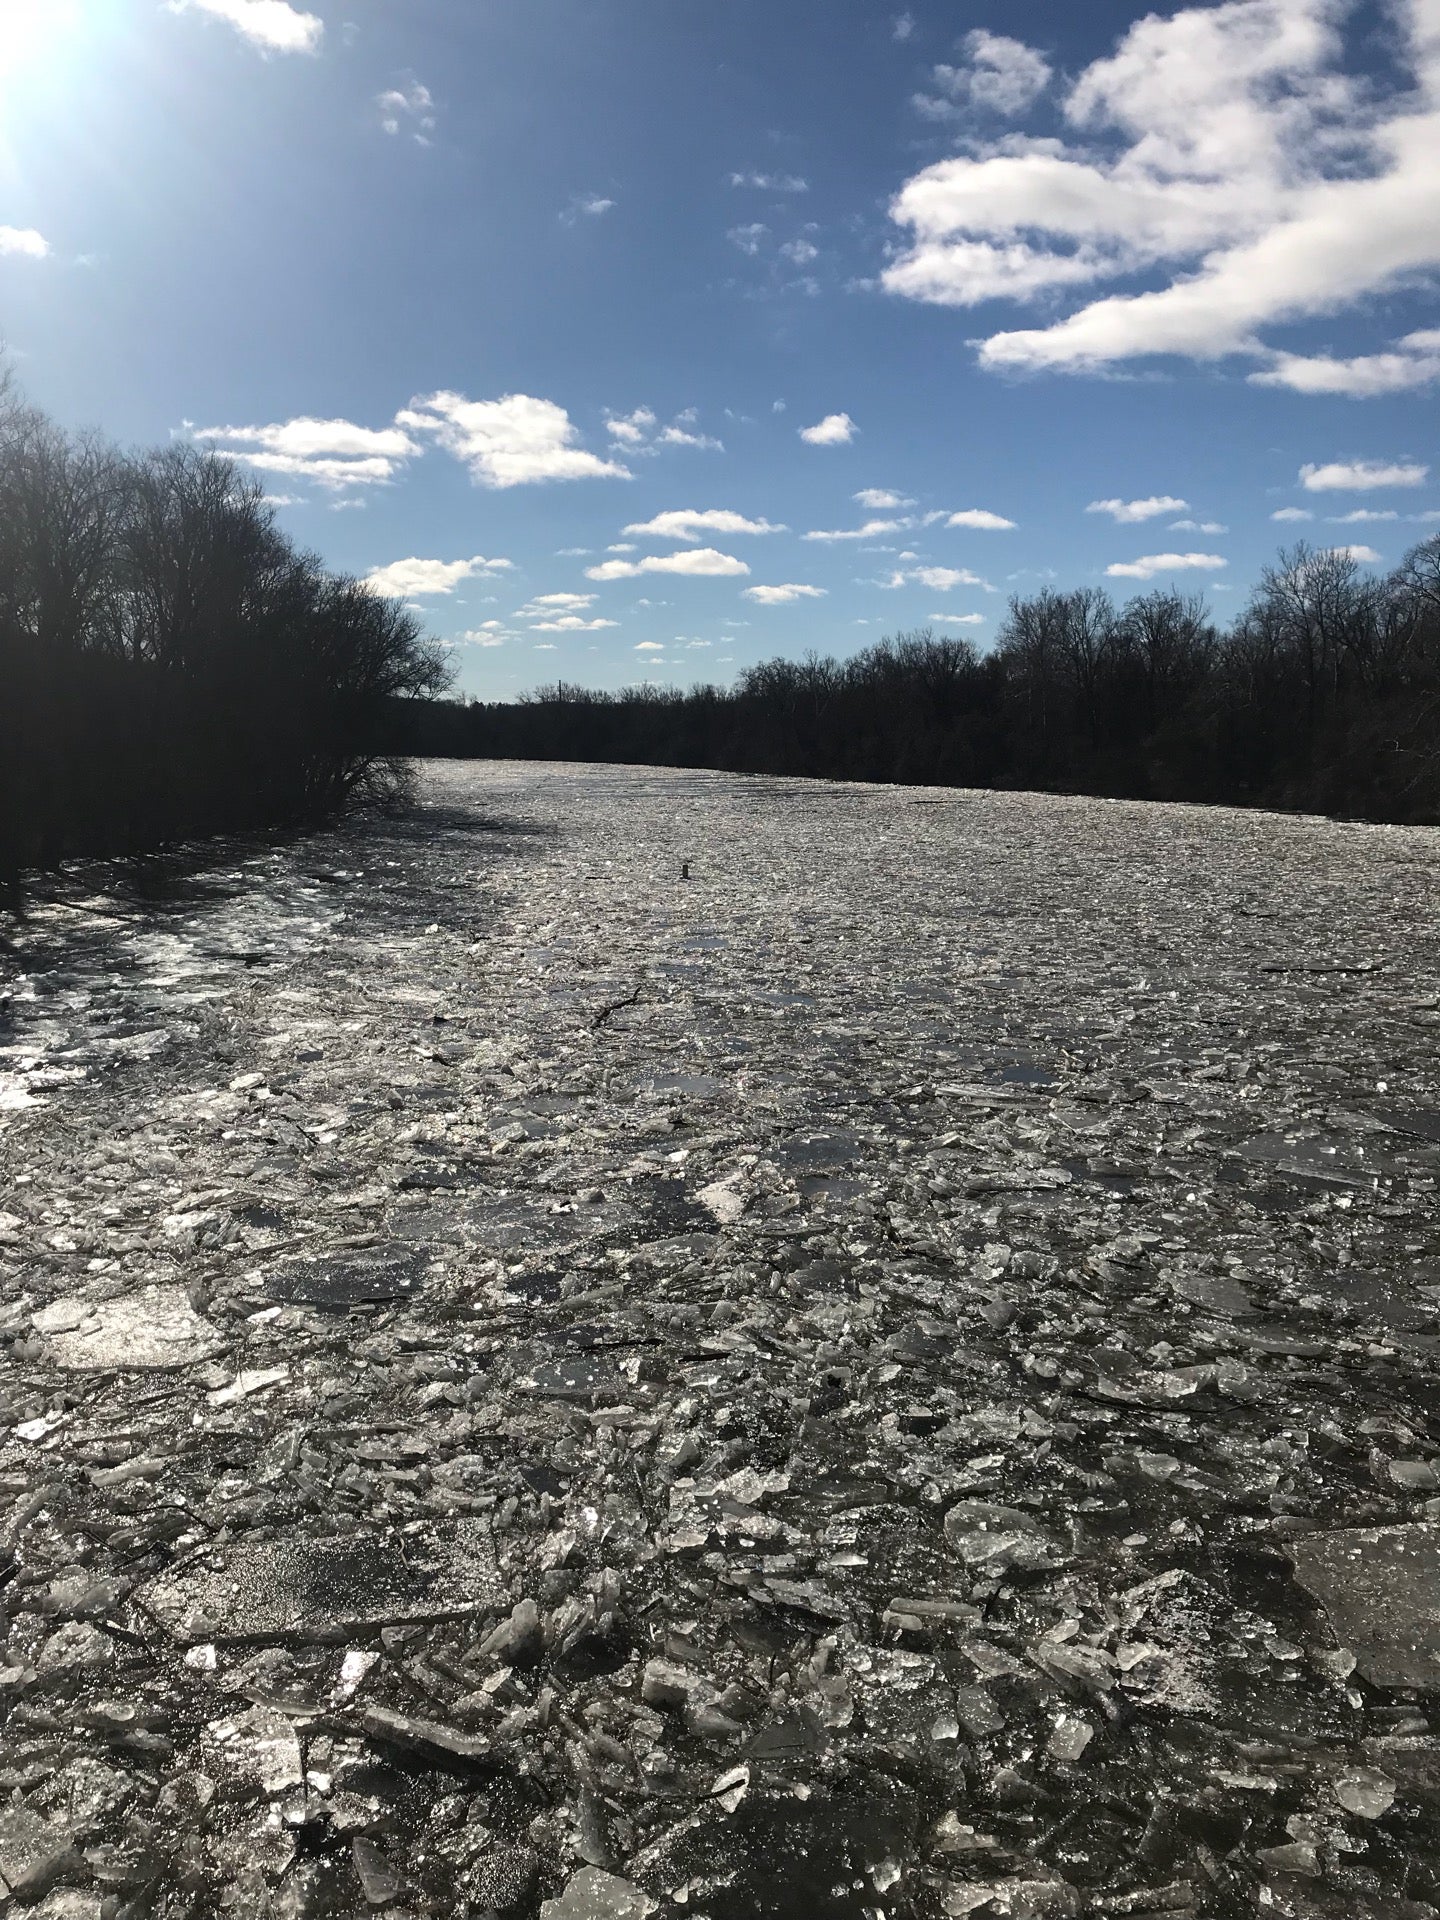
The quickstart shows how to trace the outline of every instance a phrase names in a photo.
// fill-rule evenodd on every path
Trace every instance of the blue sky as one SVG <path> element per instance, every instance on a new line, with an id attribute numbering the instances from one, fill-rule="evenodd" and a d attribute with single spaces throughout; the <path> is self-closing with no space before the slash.
<path id="1" fill-rule="evenodd" d="M 1440 1 L 1245 0 L 1145 14 L 1122 4 L 872 5 L 853 0 L 81 0 L 6 0 L 0 11 L 0 327 L 26 392 L 65 422 L 144 444 L 188 433 L 245 461 L 277 500 L 285 529 L 332 564 L 407 595 L 454 650 L 463 690 L 496 698 L 545 681 L 724 680 L 757 658 L 853 648 L 920 625 L 990 640 L 1010 594 L 1052 583 L 1202 588 L 1227 618 L 1282 539 L 1351 547 L 1385 565 L 1440 526 L 1432 448 L 1440 350 Z"/>

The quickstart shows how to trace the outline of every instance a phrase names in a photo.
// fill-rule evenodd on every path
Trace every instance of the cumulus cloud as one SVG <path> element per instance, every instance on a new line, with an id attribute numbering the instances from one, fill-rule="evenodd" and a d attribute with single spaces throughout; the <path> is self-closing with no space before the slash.
<path id="1" fill-rule="evenodd" d="M 584 449 L 565 409 L 553 402 L 518 393 L 493 401 L 472 401 L 460 393 L 443 391 L 415 399 L 397 417 L 397 426 L 432 435 L 441 446 L 468 467 L 476 483 L 496 490 L 522 485 L 597 477 L 630 477 L 628 468 Z"/>
<path id="2" fill-rule="evenodd" d="M 1276 352 L 1266 367 L 1247 376 L 1252 384 L 1286 388 L 1304 394 L 1333 394 L 1359 398 L 1420 388 L 1440 380 L 1440 329 L 1427 329 L 1404 336 L 1389 351 L 1346 358 Z"/>
<path id="3" fill-rule="evenodd" d="M 904 529 L 911 522 L 892 519 L 872 519 L 859 528 L 839 530 L 817 530 L 807 532 L 802 536 L 804 540 L 812 542 L 840 542 L 857 541 L 881 537 Z"/>
<path id="4" fill-rule="evenodd" d="M 594 593 L 554 592 L 535 596 L 518 612 L 523 616 L 539 611 L 549 614 L 555 611 L 576 611 L 587 608 L 594 604 L 597 597 Z"/>
<path id="5" fill-rule="evenodd" d="M 1399 353 L 1407 367 L 1311 363 L 1279 354 L 1263 334 L 1278 324 L 1348 308 L 1440 267 L 1440 39 L 1433 0 L 1395 0 L 1397 79 L 1348 75 L 1342 65 L 1341 0 L 1224 0 L 1139 19 L 1070 85 L 1061 104 L 1070 139 L 979 143 L 912 176 L 891 204 L 891 215 L 908 239 L 883 276 L 884 287 L 902 297 L 962 307 L 997 298 L 1028 302 L 1084 288 L 1087 304 L 1042 327 L 992 333 L 978 344 L 981 363 L 993 369 L 1086 371 L 1158 354 L 1208 360 L 1231 354 L 1248 355 L 1280 383 L 1342 391 L 1393 390 L 1393 381 L 1414 385 L 1433 348 L 1424 341 Z"/>
<path id="6" fill-rule="evenodd" d="M 176 13 L 192 10 L 226 21 L 261 52 L 318 52 L 324 33 L 323 23 L 318 16 L 300 11 L 283 0 L 169 0 L 169 10 Z"/>
<path id="7" fill-rule="evenodd" d="M 1320 465 L 1308 464 L 1301 468 L 1299 478 L 1306 491 L 1363 490 L 1409 487 L 1423 484 L 1429 472 L 1428 466 L 1413 461 L 1383 462 L 1361 460 L 1352 462 L 1334 462 Z"/>
<path id="8" fill-rule="evenodd" d="M 1382 556 L 1371 546 L 1360 544 L 1335 547 L 1327 550 L 1332 556 L 1346 558 L 1359 563 L 1374 564 L 1381 562 Z"/>
<path id="9" fill-rule="evenodd" d="M 813 426 L 799 430 L 799 437 L 809 445 L 830 446 L 849 444 L 853 439 L 858 429 L 850 416 L 843 412 L 828 415 Z"/>
<path id="10" fill-rule="evenodd" d="M 732 188 L 751 188 L 774 193 L 787 194 L 805 193 L 809 191 L 809 184 L 804 178 L 791 174 L 779 174 L 751 171 L 747 172 L 732 172 L 729 176 L 729 183 Z"/>
<path id="11" fill-rule="evenodd" d="M 1164 553 L 1142 556 L 1131 562 L 1113 563 L 1105 569 L 1109 577 L 1149 580 L 1159 575 L 1185 571 L 1219 571 L 1229 564 L 1223 557 L 1208 554 L 1192 552 L 1188 553 Z"/>
<path id="12" fill-rule="evenodd" d="M 635 644 L 635 651 L 651 653 L 663 653 L 664 649 L 663 643 L 652 641 L 643 641 Z"/>
<path id="13" fill-rule="evenodd" d="M 477 576 L 492 576 L 497 573 L 511 570 L 513 563 L 505 559 L 490 559 L 479 555 L 450 562 L 412 557 L 375 568 L 365 576 L 362 584 L 374 592 L 388 597 L 409 598 L 449 595 L 464 581 Z"/>
<path id="14" fill-rule="evenodd" d="M 880 584 L 888 589 L 898 589 L 908 585 L 922 585 L 936 592 L 947 592 L 959 586 L 979 587 L 986 591 L 996 591 L 990 583 L 968 569 L 955 569 L 930 565 L 921 565 L 895 571 Z"/>
<path id="15" fill-rule="evenodd" d="M 916 505 L 915 500 L 888 489 L 871 489 L 858 490 L 852 497 L 859 505 L 874 511 L 895 510 L 907 508 Z"/>
<path id="16" fill-rule="evenodd" d="M 1281 523 L 1306 522 L 1313 520 L 1314 514 L 1306 509 L 1295 507 L 1287 507 L 1273 511 L 1270 516 L 1272 521 Z"/>
<path id="17" fill-rule="evenodd" d="M 945 520 L 946 528 L 962 528 L 976 530 L 1013 530 L 1018 523 L 988 510 L 972 508 L 950 514 Z"/>
<path id="18" fill-rule="evenodd" d="M 761 519 L 749 519 L 734 510 L 714 509 L 703 510 L 680 509 L 663 512 L 646 521 L 628 525 L 622 529 L 626 535 L 697 542 L 703 533 L 766 535 L 787 531 L 786 526 Z"/>
<path id="19" fill-rule="evenodd" d="M 463 632 L 456 637 L 451 644 L 458 646 L 468 645 L 484 648 L 496 648 L 519 636 L 503 629 L 502 623 L 495 621 L 483 622 L 480 627 Z"/>
<path id="20" fill-rule="evenodd" d="M 342 419 L 325 420 L 302 416 L 289 421 L 262 426 L 218 426 L 194 429 L 193 438 L 210 443 L 217 451 L 261 471 L 305 478 L 330 489 L 386 483 L 394 478 L 404 464 L 421 452 L 419 444 L 399 426 L 371 430 Z"/>
<path id="21" fill-rule="evenodd" d="M 986 616 L 978 613 L 969 613 L 961 615 L 942 611 L 928 615 L 931 620 L 951 626 L 976 626 L 985 624 Z"/>
<path id="22" fill-rule="evenodd" d="M 669 555 L 647 556 L 637 562 L 611 560 L 586 570 L 586 578 L 598 581 L 611 581 L 658 573 L 707 577 L 749 575 L 750 567 L 738 558 L 710 548 L 688 548 Z"/>
<path id="23" fill-rule="evenodd" d="M 1228 525 L 1212 521 L 1197 521 L 1192 518 L 1184 518 L 1168 523 L 1167 531 L 1194 531 L 1210 534 L 1222 534 L 1229 531 Z"/>
<path id="24" fill-rule="evenodd" d="M 1128 501 L 1117 498 L 1091 501 L 1084 510 L 1088 513 L 1108 513 L 1116 523 L 1126 524 L 1139 523 L 1166 513 L 1183 512 L 1188 508 L 1188 502 L 1181 498 L 1170 496 L 1151 496 Z"/>
<path id="25" fill-rule="evenodd" d="M 743 590 L 743 595 L 759 605 L 768 606 L 789 604 L 802 599 L 816 599 L 826 596 L 827 590 L 816 586 L 798 583 L 783 583 L 774 585 L 759 585 Z"/>
<path id="26" fill-rule="evenodd" d="M 38 259 L 46 257 L 51 251 L 49 243 L 41 233 L 32 228 L 21 229 L 10 226 L 0 226 L 0 256 L 18 256 Z"/>
<path id="27" fill-rule="evenodd" d="M 916 23 L 913 14 L 906 12 L 892 18 L 892 38 L 898 42 L 908 41 L 914 34 Z"/>
<path id="28" fill-rule="evenodd" d="M 405 86 L 388 90 L 377 96 L 376 105 L 380 112 L 382 130 L 389 135 L 396 137 L 407 124 L 415 139 L 422 145 L 430 145 L 429 136 L 436 126 L 433 98 L 428 88 L 412 77 Z"/>
<path id="29" fill-rule="evenodd" d="M 1330 524 L 1335 525 L 1357 524 L 1381 522 L 1392 522 L 1399 519 L 1398 512 L 1392 509 L 1387 510 L 1356 509 L 1346 514 L 1330 517 Z"/>
<path id="30" fill-rule="evenodd" d="M 1048 85 L 1052 69 L 1044 57 L 1021 41 L 980 28 L 967 34 L 963 43 L 968 62 L 962 66 L 942 64 L 933 68 L 931 79 L 936 92 L 915 95 L 913 105 L 927 118 L 941 120 L 952 119 L 968 108 L 982 108 L 1007 116 L 1021 115 Z"/>

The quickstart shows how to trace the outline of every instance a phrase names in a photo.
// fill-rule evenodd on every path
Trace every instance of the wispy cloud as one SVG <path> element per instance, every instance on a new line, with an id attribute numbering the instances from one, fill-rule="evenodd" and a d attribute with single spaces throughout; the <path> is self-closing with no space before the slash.
<path id="1" fill-rule="evenodd" d="M 647 521 L 630 524 L 623 528 L 624 534 L 644 538 L 656 538 L 695 542 L 705 533 L 733 535 L 768 535 L 787 531 L 785 526 L 762 519 L 750 519 L 733 510 L 715 509 L 679 509 L 665 511 Z"/>
<path id="2" fill-rule="evenodd" d="M 891 490 L 870 488 L 858 491 L 851 497 L 861 506 L 874 511 L 897 510 L 915 506 L 916 500 Z"/>
<path id="3" fill-rule="evenodd" d="M 513 563 L 508 560 L 474 556 L 449 562 L 412 557 L 374 568 L 364 579 L 363 584 L 375 593 L 400 598 L 412 598 L 449 595 L 464 581 L 477 576 L 492 576 L 512 569 Z"/>
<path id="4" fill-rule="evenodd" d="M 422 451 L 417 442 L 400 427 L 369 429 L 342 419 L 323 420 L 304 416 L 289 421 L 260 426 L 213 426 L 194 430 L 193 437 L 260 471 L 304 478 L 329 489 L 380 484 L 392 481 L 405 464 Z"/>
<path id="5" fill-rule="evenodd" d="M 627 451 L 644 454 L 657 453 L 661 448 L 673 446 L 713 451 L 724 451 L 723 442 L 698 430 L 698 413 L 694 407 L 682 410 L 669 424 L 661 426 L 658 417 L 649 406 L 641 406 L 626 414 L 606 413 L 607 430 Z"/>
<path id="6" fill-rule="evenodd" d="M 729 183 L 732 188 L 749 188 L 779 194 L 801 194 L 809 191 L 809 184 L 804 178 L 791 174 L 781 174 L 753 171 L 743 172 L 732 172 L 729 176 Z"/>
<path id="7" fill-rule="evenodd" d="M 319 16 L 300 11 L 283 0 L 169 0 L 169 10 L 177 14 L 192 10 L 226 21 L 262 53 L 283 52 L 317 53 L 325 30 Z"/>
<path id="8" fill-rule="evenodd" d="M 829 530 L 818 530 L 806 532 L 802 537 L 805 541 L 831 543 L 858 541 L 882 537 L 891 533 L 901 531 L 911 523 L 903 520 L 887 519 L 874 519 L 855 529 Z"/>
<path id="9" fill-rule="evenodd" d="M 1300 470 L 1299 478 L 1305 490 L 1313 492 L 1337 490 L 1366 490 L 1411 487 L 1423 484 L 1428 474 L 1428 466 L 1414 461 L 1383 462 L 1360 460 L 1359 461 L 1304 465 Z"/>
<path id="10" fill-rule="evenodd" d="M 382 130 L 388 135 L 397 136 L 406 126 L 420 145 L 432 145 L 429 137 L 436 127 L 435 103 L 429 89 L 412 76 L 405 85 L 382 92 L 375 100 L 380 113 Z"/>
<path id="11" fill-rule="evenodd" d="M 739 559 L 711 548 L 688 548 L 673 554 L 646 557 L 639 561 L 611 560 L 586 570 L 586 578 L 604 582 L 633 578 L 648 574 L 670 574 L 705 577 L 748 576 L 750 567 Z"/>
<path id="12" fill-rule="evenodd" d="M 596 219 L 604 216 L 614 209 L 617 203 L 612 197 L 592 193 L 574 195 L 559 217 L 564 225 L 573 225 L 582 219 Z"/>
<path id="13" fill-rule="evenodd" d="M 1192 518 L 1184 518 L 1168 523 L 1167 531 L 1195 531 L 1207 534 L 1222 534 L 1228 532 L 1229 528 L 1226 524 L 1212 521 L 1197 521 Z"/>
<path id="14" fill-rule="evenodd" d="M 1270 519 L 1275 522 L 1286 523 L 1308 522 L 1314 519 L 1313 513 L 1306 509 L 1295 507 L 1285 507 L 1271 512 Z"/>
<path id="15" fill-rule="evenodd" d="M 1085 509 L 1087 513 L 1107 513 L 1116 523 L 1127 524 L 1138 523 L 1169 513 L 1185 512 L 1189 502 L 1179 497 L 1158 495 L 1126 501 L 1118 498 L 1095 500 L 1089 503 Z"/>
<path id="16" fill-rule="evenodd" d="M 913 14 L 908 11 L 892 18 L 892 38 L 898 42 L 906 42 L 913 36 L 916 24 Z"/>
<path id="17" fill-rule="evenodd" d="M 769 606 L 788 604 L 804 599 L 816 599 L 826 596 L 826 590 L 817 586 L 799 583 L 783 583 L 772 585 L 759 585 L 742 590 L 744 596 L 759 605 Z"/>
<path id="18" fill-rule="evenodd" d="M 1188 553 L 1164 553 L 1141 556 L 1134 561 L 1110 564 L 1105 571 L 1109 577 L 1148 580 L 1163 574 L 1170 574 L 1183 571 L 1220 571 L 1229 563 L 1222 557 L 1204 553 L 1192 552 Z"/>
<path id="19" fill-rule="evenodd" d="M 770 231 L 769 227 L 763 222 L 754 222 L 734 227 L 728 230 L 727 237 L 742 253 L 752 257 L 758 255 L 764 242 Z"/>
<path id="20" fill-rule="evenodd" d="M 565 409 L 551 401 L 517 393 L 492 401 L 472 401 L 458 392 L 443 391 L 415 399 L 397 417 L 397 424 L 414 432 L 431 434 L 440 446 L 466 465 L 476 483 L 496 490 L 547 482 L 604 477 L 631 478 L 628 468 L 584 449 Z"/>
<path id="21" fill-rule="evenodd" d="M 859 429 L 848 413 L 841 412 L 828 415 L 812 426 L 798 430 L 800 439 L 808 444 L 818 446 L 837 446 L 851 443 Z"/>
<path id="22" fill-rule="evenodd" d="M 931 620 L 951 626 L 979 626 L 986 624 L 986 616 L 979 613 L 968 613 L 959 615 L 949 612 L 941 611 L 928 616 Z"/>

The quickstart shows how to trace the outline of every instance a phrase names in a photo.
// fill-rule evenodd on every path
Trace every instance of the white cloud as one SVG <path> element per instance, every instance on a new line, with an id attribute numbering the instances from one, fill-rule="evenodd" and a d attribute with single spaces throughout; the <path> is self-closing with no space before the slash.
<path id="1" fill-rule="evenodd" d="M 324 420 L 301 416 L 290 421 L 261 426 L 220 426 L 195 429 L 193 438 L 213 444 L 215 450 L 261 471 L 306 478 L 328 488 L 381 484 L 393 479 L 406 462 L 420 454 L 419 444 L 400 428 L 368 429 L 342 419 Z"/>
<path id="2" fill-rule="evenodd" d="M 559 217 L 564 225 L 574 226 L 580 218 L 600 218 L 614 209 L 616 203 L 613 198 L 597 194 L 575 194 Z"/>
<path id="3" fill-rule="evenodd" d="M 915 500 L 888 489 L 872 489 L 861 489 L 852 496 L 857 503 L 868 509 L 878 511 L 903 509 L 916 505 Z"/>
<path id="4" fill-rule="evenodd" d="M 751 188 L 774 193 L 789 194 L 809 192 L 809 183 L 802 177 L 786 174 L 752 172 L 732 172 L 729 177 L 729 183 L 732 188 Z"/>
<path id="5" fill-rule="evenodd" d="M 843 412 L 829 415 L 813 426 L 799 430 L 799 437 L 808 444 L 819 446 L 831 446 L 849 444 L 853 439 L 858 429 L 850 416 Z"/>
<path id="6" fill-rule="evenodd" d="M 512 569 L 510 560 L 475 557 L 448 562 L 410 557 L 372 570 L 361 583 L 373 592 L 390 597 L 409 598 L 450 594 L 465 580 L 481 575 L 491 575 Z"/>
<path id="7" fill-rule="evenodd" d="M 51 251 L 50 244 L 41 233 L 32 228 L 21 229 L 9 226 L 0 226 L 0 256 L 19 256 L 37 259 L 46 257 Z"/>
<path id="8" fill-rule="evenodd" d="M 892 21 L 892 38 L 898 42 L 908 41 L 914 34 L 916 23 L 913 14 L 906 12 L 895 17 Z"/>
<path id="9" fill-rule="evenodd" d="M 436 127 L 435 104 L 429 89 L 412 77 L 404 87 L 387 90 L 376 97 L 376 105 L 380 112 L 382 129 L 387 135 L 397 136 L 406 122 L 410 123 L 411 130 L 420 145 L 430 145 L 428 136 Z"/>
<path id="10" fill-rule="evenodd" d="M 1337 525 L 1358 524 L 1397 521 L 1400 516 L 1396 510 L 1379 510 L 1357 509 L 1341 516 L 1330 516 L 1330 524 Z"/>
<path id="11" fill-rule="evenodd" d="M 811 585 L 796 583 L 784 583 L 775 585 L 760 585 L 743 590 L 743 595 L 759 605 L 768 606 L 789 604 L 802 599 L 816 599 L 826 596 L 827 590 Z"/>
<path id="12" fill-rule="evenodd" d="M 586 619 L 576 614 L 567 614 L 552 620 L 535 621 L 532 626 L 532 631 L 561 633 L 578 632 L 590 632 L 617 627 L 616 621 L 600 617 Z"/>
<path id="13" fill-rule="evenodd" d="M 1084 510 L 1088 513 L 1108 513 L 1116 523 L 1124 524 L 1139 523 L 1166 513 L 1184 512 L 1189 503 L 1181 498 L 1170 496 L 1151 496 L 1126 502 L 1118 498 L 1091 501 Z"/>
<path id="14" fill-rule="evenodd" d="M 1194 531 L 1209 534 L 1222 534 L 1230 531 L 1227 524 L 1210 521 L 1197 521 L 1192 518 L 1183 518 L 1169 523 L 1166 530 L 1177 531 Z"/>
<path id="15" fill-rule="evenodd" d="M 524 616 L 541 609 L 547 613 L 555 610 L 564 611 L 577 611 L 592 606 L 597 597 L 594 593 L 554 592 L 535 596 L 519 612 Z"/>
<path id="16" fill-rule="evenodd" d="M 612 560 L 586 570 L 586 577 L 599 582 L 633 578 L 647 574 L 662 573 L 706 577 L 749 575 L 750 567 L 737 558 L 710 548 L 687 548 L 673 554 L 646 557 L 637 562 Z"/>
<path id="17" fill-rule="evenodd" d="M 191 8 L 225 21 L 262 52 L 318 52 L 324 31 L 323 22 L 315 15 L 298 11 L 285 0 L 169 0 L 169 10 L 179 14 Z"/>
<path id="18" fill-rule="evenodd" d="M 780 254 L 797 266 L 807 266 L 819 257 L 819 250 L 810 240 L 803 238 L 797 238 L 782 245 L 779 250 Z"/>
<path id="19" fill-rule="evenodd" d="M 1332 555 L 1362 563 L 1373 564 L 1380 563 L 1383 557 L 1369 545 L 1356 545 L 1336 546 L 1328 550 Z"/>
<path id="20" fill-rule="evenodd" d="M 397 417 L 398 426 L 434 435 L 439 444 L 467 466 L 476 483 L 498 490 L 520 485 L 596 477 L 630 477 L 628 468 L 583 449 L 566 410 L 553 402 L 518 393 L 493 401 L 471 401 L 459 393 L 443 391 L 415 399 Z"/>
<path id="21" fill-rule="evenodd" d="M 1287 388 L 1305 394 L 1330 394 L 1365 397 L 1420 388 L 1440 379 L 1440 328 L 1411 333 L 1398 341 L 1390 351 L 1341 359 L 1325 355 L 1308 356 L 1276 352 L 1268 366 L 1247 376 L 1252 384 Z"/>
<path id="22" fill-rule="evenodd" d="M 643 641 L 636 644 L 634 650 L 649 653 L 663 653 L 664 649 L 663 643 L 651 641 Z"/>
<path id="23" fill-rule="evenodd" d="M 1288 523 L 1293 522 L 1307 522 L 1313 520 L 1314 514 L 1308 510 L 1296 507 L 1287 507 L 1273 511 L 1270 517 L 1272 521 Z"/>
<path id="24" fill-rule="evenodd" d="M 1013 530 L 1018 524 L 989 510 L 971 508 L 950 514 L 945 521 L 946 528 L 965 528 L 975 530 Z"/>
<path id="25" fill-rule="evenodd" d="M 978 587 L 988 591 L 995 590 L 989 582 L 967 569 L 955 569 L 930 565 L 923 565 L 895 571 L 880 584 L 888 589 L 898 589 L 911 584 L 922 585 L 936 592 L 947 592 L 958 586 Z"/>
<path id="26" fill-rule="evenodd" d="M 655 454 L 663 446 L 683 446 L 703 450 L 724 451 L 723 442 L 695 430 L 698 417 L 696 408 L 687 408 L 677 414 L 672 422 L 662 428 L 654 411 L 646 405 L 625 414 L 606 413 L 608 432 L 627 449 L 638 453 Z"/>
<path id="27" fill-rule="evenodd" d="M 949 612 L 942 611 L 926 616 L 931 620 L 953 626 L 976 626 L 985 624 L 987 616 L 977 613 L 970 613 L 959 615 Z"/>
<path id="28" fill-rule="evenodd" d="M 1322 465 L 1308 464 L 1301 468 L 1299 478 L 1306 491 L 1389 489 L 1422 485 L 1428 474 L 1428 466 L 1413 461 L 1383 462 L 1361 460 L 1353 462 L 1334 462 Z"/>
<path id="29" fill-rule="evenodd" d="M 742 253 L 752 257 L 758 254 L 762 245 L 770 230 L 766 224 L 761 222 L 753 222 L 745 225 L 735 227 L 728 230 L 727 237 Z"/>
<path id="30" fill-rule="evenodd" d="M 1081 71 L 1062 102 L 1074 139 L 980 143 L 913 176 L 891 204 L 892 219 L 909 233 L 905 249 L 883 274 L 883 286 L 902 297 L 964 307 L 997 297 L 1024 302 L 1106 282 L 1161 278 L 1162 284 L 1108 292 L 1047 326 L 992 334 L 979 343 L 981 364 L 993 369 L 1086 371 L 1153 355 L 1249 356 L 1284 383 L 1341 391 L 1392 390 L 1394 368 L 1304 366 L 1277 354 L 1262 333 L 1279 323 L 1346 309 L 1440 267 L 1440 39 L 1433 0 L 1394 0 L 1396 79 L 1341 68 L 1343 0 L 1225 0 L 1135 21 L 1110 55 Z M 1401 357 L 1424 360 L 1432 349 L 1422 344 Z"/>
<path id="31" fill-rule="evenodd" d="M 889 519 L 872 519 L 858 529 L 809 531 L 802 536 L 804 540 L 812 542 L 847 542 L 876 538 L 902 530 L 909 525 L 908 521 Z"/>
<path id="32" fill-rule="evenodd" d="M 1022 114 L 1048 85 L 1052 70 L 1044 57 L 1021 41 L 977 28 L 965 36 L 964 47 L 969 60 L 967 66 L 937 65 L 932 71 L 932 82 L 939 92 L 915 96 L 913 104 L 928 119 L 950 119 L 966 108 L 984 108 L 1007 116 Z"/>
<path id="33" fill-rule="evenodd" d="M 765 535 L 787 531 L 785 526 L 762 519 L 752 520 L 732 510 L 714 509 L 705 510 L 682 509 L 665 511 L 644 522 L 629 524 L 622 529 L 626 535 L 685 541 L 698 541 L 702 533 Z"/>
<path id="34" fill-rule="evenodd" d="M 607 545 L 605 552 L 613 554 L 629 554 L 637 550 L 635 543 L 622 541 Z"/>
<path id="35" fill-rule="evenodd" d="M 1159 575 L 1189 570 L 1214 571 L 1223 569 L 1229 562 L 1219 556 L 1195 552 L 1189 553 L 1165 553 L 1142 556 L 1132 562 L 1110 564 L 1105 571 L 1109 577 L 1149 580 Z"/>

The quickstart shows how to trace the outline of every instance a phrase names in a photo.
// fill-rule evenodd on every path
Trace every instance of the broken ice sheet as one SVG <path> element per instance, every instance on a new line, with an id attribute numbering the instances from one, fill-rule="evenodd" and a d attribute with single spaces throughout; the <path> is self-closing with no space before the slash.
<path id="1" fill-rule="evenodd" d="M 1297 1580 L 1323 1604 L 1340 1643 L 1353 1650 L 1360 1673 L 1378 1687 L 1440 1689 L 1440 1524 L 1421 1524 L 1369 1529 L 1344 1529 L 1297 1539 L 1289 1546 Z"/>
<path id="2" fill-rule="evenodd" d="M 397 1529 L 359 1530 L 333 1537 L 294 1535 L 203 1551 L 149 1582 L 137 1595 L 138 1602 L 180 1639 L 222 1642 L 262 1641 L 290 1636 L 335 1637 L 359 1628 L 461 1618 L 480 1612 L 494 1600 L 496 1585 L 489 1529 L 475 1521 L 442 1521 L 420 1533 Z"/>

